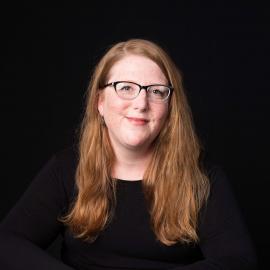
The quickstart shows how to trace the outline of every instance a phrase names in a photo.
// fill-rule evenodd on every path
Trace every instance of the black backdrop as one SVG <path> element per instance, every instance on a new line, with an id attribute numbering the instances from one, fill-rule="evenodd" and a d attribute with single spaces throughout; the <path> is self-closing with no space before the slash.
<path id="1" fill-rule="evenodd" d="M 1 215 L 2 219 L 18 199 L 47 159 L 55 152 L 71 144 L 75 139 L 75 132 L 78 127 L 82 116 L 84 104 L 84 95 L 92 69 L 109 44 L 135 37 L 151 39 L 166 48 L 184 74 L 184 83 L 193 113 L 197 131 L 209 156 L 224 168 L 232 184 L 258 253 L 262 269 L 270 269 L 266 259 L 270 251 L 268 231 L 269 227 L 268 177 L 269 129 L 268 119 L 269 105 L 268 60 L 267 55 L 269 48 L 269 8 L 262 4 L 243 4 L 227 6 L 218 1 L 211 5 L 174 1 L 151 2 L 145 1 L 128 1 L 124 4 L 119 2 L 91 1 L 89 8 L 67 3 L 58 7 L 11 5 L 1 10 L 1 37 L 2 51 L 1 62 L 4 68 L 1 81 L 2 143 Z"/>

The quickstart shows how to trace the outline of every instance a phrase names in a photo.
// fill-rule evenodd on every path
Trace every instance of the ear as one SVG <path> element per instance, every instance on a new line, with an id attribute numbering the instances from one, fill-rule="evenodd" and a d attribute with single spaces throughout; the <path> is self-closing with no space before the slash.
<path id="1" fill-rule="evenodd" d="M 98 99 L 98 110 L 101 116 L 105 115 L 104 114 L 104 94 L 100 91 Z"/>

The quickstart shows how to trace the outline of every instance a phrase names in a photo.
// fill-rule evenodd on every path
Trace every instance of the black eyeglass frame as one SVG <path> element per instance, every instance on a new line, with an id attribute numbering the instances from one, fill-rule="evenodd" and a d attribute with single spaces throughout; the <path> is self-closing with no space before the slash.
<path id="1" fill-rule="evenodd" d="M 120 83 L 131 83 L 136 85 L 139 86 L 140 89 L 138 93 L 135 97 L 131 99 L 127 99 L 127 100 L 131 100 L 136 98 L 140 93 L 142 89 L 145 89 L 147 93 L 149 88 L 149 87 L 156 86 L 163 86 L 168 88 L 169 89 L 169 93 L 167 97 L 165 99 L 161 99 L 161 101 L 166 101 L 170 96 L 174 89 L 171 85 L 155 84 L 148 85 L 144 86 L 142 86 L 139 84 L 134 82 L 128 81 L 118 81 L 114 82 L 108 83 L 103 86 L 103 88 L 110 86 L 113 86 L 115 91 L 117 95 L 116 85 Z M 121 98 L 123 97 L 118 96 Z"/>

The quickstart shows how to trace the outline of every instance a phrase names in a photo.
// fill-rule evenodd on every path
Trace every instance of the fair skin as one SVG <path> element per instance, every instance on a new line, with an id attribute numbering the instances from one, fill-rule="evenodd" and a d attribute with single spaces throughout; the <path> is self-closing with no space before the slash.
<path id="1" fill-rule="evenodd" d="M 113 87 L 106 87 L 99 98 L 98 105 L 99 114 L 104 117 L 105 122 L 108 129 L 110 140 L 116 156 L 116 161 L 113 167 L 112 177 L 127 180 L 137 180 L 142 179 L 147 165 L 151 158 L 152 152 L 152 143 L 159 133 L 163 126 L 168 114 L 168 101 L 161 103 L 155 103 L 148 100 L 145 90 L 142 90 L 136 98 L 132 100 L 123 100 L 115 92 Z M 108 82 L 123 81 L 130 81 L 135 82 L 141 85 L 162 84 L 167 85 L 168 83 L 166 78 L 156 63 L 146 57 L 135 55 L 128 55 L 123 58 L 114 64 L 109 73 Z"/>

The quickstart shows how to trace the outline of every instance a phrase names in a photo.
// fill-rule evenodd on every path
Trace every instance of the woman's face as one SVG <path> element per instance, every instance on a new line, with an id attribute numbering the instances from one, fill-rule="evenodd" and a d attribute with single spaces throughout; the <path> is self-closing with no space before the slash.
<path id="1" fill-rule="evenodd" d="M 107 86 L 101 93 L 99 98 L 98 107 L 100 114 L 104 117 L 105 123 L 108 129 L 109 136 L 113 147 L 116 152 L 119 148 L 123 148 L 133 150 L 148 150 L 153 141 L 159 133 L 168 115 L 168 101 L 160 103 L 155 103 L 148 100 L 145 89 L 141 90 L 140 94 L 134 100 L 124 100 L 119 97 L 112 86 Z M 156 63 L 146 57 L 134 55 L 128 55 L 123 58 L 114 64 L 109 73 L 108 79 L 108 83 L 119 81 L 128 81 L 137 83 L 143 86 L 154 84 L 162 84 L 167 85 L 168 83 L 166 78 Z"/>

